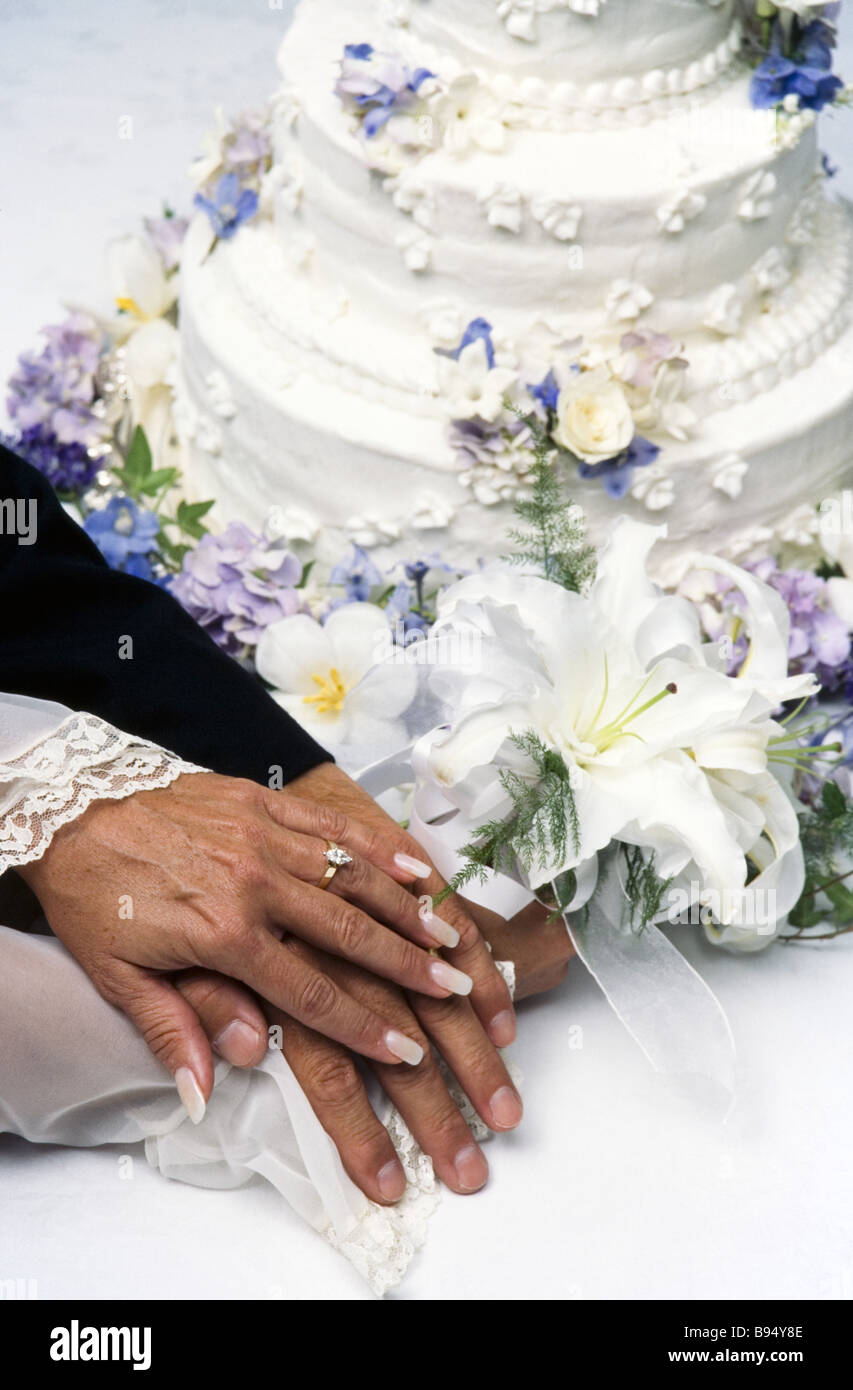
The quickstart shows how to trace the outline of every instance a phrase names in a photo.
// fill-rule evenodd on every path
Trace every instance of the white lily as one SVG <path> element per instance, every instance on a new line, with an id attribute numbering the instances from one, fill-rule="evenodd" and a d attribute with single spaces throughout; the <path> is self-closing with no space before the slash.
<path id="1" fill-rule="evenodd" d="M 177 277 L 165 275 L 161 259 L 153 243 L 132 234 L 111 240 L 107 248 L 108 271 L 116 308 L 119 312 L 117 330 L 120 337 L 127 336 L 143 324 L 163 317 L 176 302 L 179 286 Z"/>
<path id="2" fill-rule="evenodd" d="M 400 743 L 399 717 L 411 702 L 417 678 L 414 667 L 389 666 L 387 683 L 378 672 L 368 689 L 358 687 L 364 675 L 391 654 L 391 631 L 386 613 L 375 605 L 353 602 L 336 609 L 323 625 L 304 613 L 285 618 L 266 628 L 257 647 L 256 664 L 259 674 L 274 687 L 273 695 L 277 702 L 326 747 L 339 748 L 356 729 L 360 742 L 388 748 Z"/>
<path id="3" fill-rule="evenodd" d="M 741 584 L 752 648 L 744 677 L 732 678 L 716 669 L 716 650 L 702 639 L 695 610 L 685 599 L 665 595 L 648 577 L 645 566 L 653 543 L 667 531 L 620 517 L 600 558 L 598 575 L 587 597 L 573 594 L 543 580 L 494 567 L 468 577 L 442 594 L 437 633 L 475 627 L 481 636 L 482 665 L 478 679 L 442 672 L 443 693 L 454 713 L 451 724 L 428 735 L 421 750 L 428 775 L 469 823 L 510 809 L 499 778 L 502 767 L 532 772 L 510 737 L 531 730 L 563 758 L 572 775 L 581 839 L 541 867 L 532 886 L 570 869 L 581 870 L 614 840 L 635 844 L 655 853 L 657 871 L 719 901 L 726 945 L 765 945 L 773 930 L 741 928 L 731 902 L 748 886 L 773 889 L 779 919 L 791 909 L 803 886 L 803 863 L 793 805 L 769 766 L 775 741 L 785 737 L 772 714 L 783 700 L 806 697 L 816 689 L 813 676 L 787 677 L 788 613 L 778 596 L 753 577 L 722 561 L 702 559 Z"/>

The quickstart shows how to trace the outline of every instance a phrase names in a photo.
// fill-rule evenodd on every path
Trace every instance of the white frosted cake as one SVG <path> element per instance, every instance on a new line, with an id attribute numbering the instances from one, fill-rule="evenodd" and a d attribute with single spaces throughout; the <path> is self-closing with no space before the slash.
<path id="1" fill-rule="evenodd" d="M 274 155 L 256 218 L 213 247 L 203 216 L 191 228 L 182 264 L 180 420 L 191 490 L 217 500 L 219 517 L 266 525 L 274 513 L 295 536 L 315 531 L 396 553 L 432 552 L 464 564 L 503 551 L 514 500 L 528 482 L 532 457 L 528 432 L 511 408 L 536 411 L 558 448 L 568 493 L 585 508 L 593 537 L 620 511 L 669 524 L 668 566 L 694 544 L 738 555 L 780 525 L 804 501 L 813 504 L 845 483 L 853 456 L 853 330 L 849 323 L 851 228 L 848 209 L 827 195 L 812 110 L 754 110 L 735 0 L 305 0 L 281 46 L 282 87 L 273 104 Z"/>

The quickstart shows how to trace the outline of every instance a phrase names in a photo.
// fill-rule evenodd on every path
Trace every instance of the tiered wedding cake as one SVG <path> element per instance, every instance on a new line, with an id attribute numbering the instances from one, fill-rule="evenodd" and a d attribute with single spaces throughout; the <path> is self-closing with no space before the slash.
<path id="1" fill-rule="evenodd" d="M 182 267 L 180 416 L 193 491 L 217 499 L 221 517 L 267 523 L 274 507 L 294 533 L 320 526 L 333 535 L 406 553 L 434 551 L 466 563 L 503 550 L 512 503 L 531 471 L 530 433 L 504 402 L 535 410 L 560 450 L 570 493 L 588 514 L 593 536 L 619 511 L 668 522 L 671 560 L 691 543 L 738 554 L 807 500 L 813 504 L 843 484 L 853 456 L 853 329 L 848 325 L 851 231 L 847 210 L 826 196 L 812 112 L 754 110 L 735 0 L 311 0 L 301 6 L 280 51 L 284 85 L 274 104 L 274 163 L 262 190 L 261 215 L 212 249 L 204 217 L 192 227 Z"/>

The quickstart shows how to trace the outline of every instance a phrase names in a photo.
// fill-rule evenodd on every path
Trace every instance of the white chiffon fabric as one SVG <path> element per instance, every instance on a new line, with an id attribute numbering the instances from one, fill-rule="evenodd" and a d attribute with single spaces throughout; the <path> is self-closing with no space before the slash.
<path id="1" fill-rule="evenodd" d="M 34 933 L 0 927 L 0 1129 L 34 1142 L 87 1147 L 108 1143 L 144 1142 L 147 1160 L 167 1177 L 205 1187 L 234 1189 L 259 1176 L 272 1184 L 296 1212 L 351 1261 L 379 1296 L 399 1283 L 426 1234 L 426 1223 L 439 1198 L 431 1160 L 419 1149 L 403 1120 L 370 1080 L 370 1096 L 391 1137 L 408 1179 L 402 1202 L 389 1209 L 369 1201 L 347 1176 L 335 1146 L 322 1128 L 281 1051 L 273 1047 L 260 1065 L 248 1073 L 219 1061 L 207 1113 L 198 1126 L 189 1122 L 169 1074 L 155 1059 L 129 1020 L 100 997 L 80 966 L 49 930 L 42 918 Z M 22 697 L 0 695 L 0 871 L 40 858 L 58 829 L 81 814 L 94 799 L 114 799 L 168 784 L 181 774 L 204 771 L 155 746 L 120 732 L 91 715 Z M 478 1140 L 489 1133 L 450 1076 L 447 1082 Z M 498 963 L 511 988 L 514 983 L 511 964 Z"/>

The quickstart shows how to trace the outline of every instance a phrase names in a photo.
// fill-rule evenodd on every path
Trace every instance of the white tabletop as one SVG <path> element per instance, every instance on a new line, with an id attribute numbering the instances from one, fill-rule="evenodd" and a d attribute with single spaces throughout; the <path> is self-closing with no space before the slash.
<path id="1" fill-rule="evenodd" d="M 817 947 L 774 948 L 756 959 L 725 957 L 686 932 L 683 946 L 727 1008 L 737 1040 L 741 1072 L 738 1106 L 725 1127 L 669 1096 L 577 962 L 561 990 L 521 1008 L 521 1037 L 514 1054 L 525 1076 L 526 1120 L 518 1133 L 489 1145 L 492 1178 L 485 1192 L 467 1200 L 445 1194 L 427 1244 L 396 1297 L 421 1299 L 746 1297 L 849 1298 L 853 1295 L 853 1044 L 850 1027 L 853 940 Z M 0 328 L 0 378 L 6 378 L 19 351 L 35 343 L 39 326 L 56 318 L 60 300 L 104 306 L 103 245 L 110 236 L 133 229 L 167 197 L 179 211 L 189 200 L 183 173 L 217 102 L 232 111 L 257 102 L 275 82 L 274 55 L 285 14 L 263 3 L 235 7 L 232 0 L 142 0 L 118 7 L 112 0 L 4 1 L 0 72 L 3 190 L 0 199 L 4 297 Z M 220 1194 L 161 1180 L 137 1154 L 129 1180 L 119 1150 L 67 1151 L 3 1139 L 0 1143 L 0 1279 L 35 1279 L 38 1297 L 370 1298 L 357 1275 L 263 1186 Z M 840 113 L 825 120 L 824 147 L 839 160 L 851 130 Z M 133 119 L 133 139 L 119 140 L 119 121 Z M 848 6 L 845 29 L 853 40 L 853 14 Z"/>

